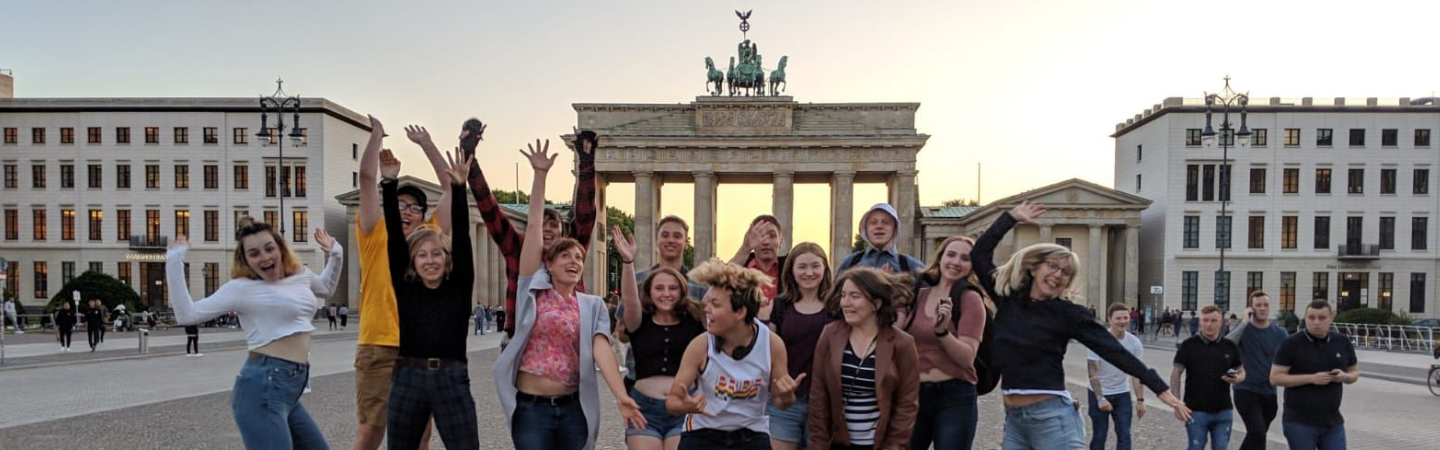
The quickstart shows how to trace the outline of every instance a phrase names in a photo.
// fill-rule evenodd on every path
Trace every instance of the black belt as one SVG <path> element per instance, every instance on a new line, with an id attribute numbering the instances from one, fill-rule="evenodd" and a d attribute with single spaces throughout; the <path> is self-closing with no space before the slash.
<path id="1" fill-rule="evenodd" d="M 517 392 L 516 399 L 520 402 L 539 404 L 546 404 L 552 406 L 561 406 L 576 402 L 579 399 L 578 392 L 560 396 L 553 396 L 533 395 L 522 392 Z"/>
<path id="2" fill-rule="evenodd" d="M 456 366 L 461 366 L 463 367 L 468 365 L 466 360 L 452 359 L 430 358 L 400 357 L 395 360 L 395 365 L 422 368 L 428 370 L 438 370 L 445 367 Z"/>

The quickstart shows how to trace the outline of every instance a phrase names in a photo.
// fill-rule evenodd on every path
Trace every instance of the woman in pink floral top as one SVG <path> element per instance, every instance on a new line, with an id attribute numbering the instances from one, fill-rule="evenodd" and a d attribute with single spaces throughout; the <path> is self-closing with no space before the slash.
<path id="1" fill-rule="evenodd" d="M 517 303 L 514 311 L 515 335 L 493 367 L 497 390 L 510 428 L 514 448 L 521 450 L 561 449 L 568 450 L 593 450 L 598 432 L 600 415 L 599 391 L 595 368 L 599 368 L 627 424 L 644 428 L 645 421 L 635 401 L 627 395 L 609 339 L 610 328 L 608 311 L 602 298 L 580 292 L 576 289 L 584 272 L 585 249 L 579 242 L 568 238 L 556 239 L 548 249 L 541 249 L 546 175 L 556 156 L 548 154 L 548 144 L 537 141 L 528 152 L 522 151 L 535 170 L 527 226 L 520 256 Z"/>

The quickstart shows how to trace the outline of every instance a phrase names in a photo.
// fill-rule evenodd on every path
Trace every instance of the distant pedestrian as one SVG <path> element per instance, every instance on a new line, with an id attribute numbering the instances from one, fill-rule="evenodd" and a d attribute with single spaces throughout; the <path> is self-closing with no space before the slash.
<path id="1" fill-rule="evenodd" d="M 91 300 L 83 312 L 84 321 L 86 325 L 88 342 L 92 352 L 94 352 L 97 346 L 101 342 L 101 338 L 104 328 L 104 312 L 99 300 Z"/>
<path id="2" fill-rule="evenodd" d="M 504 330 L 506 326 L 507 312 L 502 305 L 494 309 L 493 316 L 495 320 L 495 328 L 497 331 Z"/>
<path id="3" fill-rule="evenodd" d="M 329 326 L 329 330 L 333 331 L 337 329 L 338 321 L 338 311 L 335 304 L 331 303 L 324 311 L 324 313 L 328 321 Z"/>
<path id="4" fill-rule="evenodd" d="M 1195 312 L 1191 310 L 1190 314 L 1189 325 L 1190 336 L 1198 335 L 1199 320 L 1196 316 Z"/>
<path id="5" fill-rule="evenodd" d="M 187 342 L 186 347 L 187 357 L 200 357 L 205 356 L 199 350 L 198 344 L 199 330 L 198 325 L 188 325 L 184 327 L 187 338 Z"/>
<path id="6" fill-rule="evenodd" d="M 483 305 L 477 305 L 474 309 L 473 314 L 473 319 L 475 328 L 471 335 L 485 335 L 485 330 L 484 325 L 485 320 L 484 316 L 485 310 Z"/>
<path id="7" fill-rule="evenodd" d="M 54 320 L 61 346 L 61 351 L 69 353 L 73 335 L 73 329 L 77 321 L 77 317 L 69 302 L 66 301 L 61 303 L 60 308 L 56 309 L 54 316 Z"/>
<path id="8" fill-rule="evenodd" d="M 340 329 L 343 330 L 347 328 L 349 310 L 348 305 L 340 305 L 338 309 L 339 318 L 340 324 Z"/>

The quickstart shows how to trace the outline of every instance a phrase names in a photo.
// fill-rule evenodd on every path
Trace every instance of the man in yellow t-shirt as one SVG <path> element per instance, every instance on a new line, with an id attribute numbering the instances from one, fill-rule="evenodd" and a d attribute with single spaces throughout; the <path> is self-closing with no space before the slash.
<path id="1" fill-rule="evenodd" d="M 381 209 L 377 178 L 379 153 L 384 135 L 383 125 L 373 115 L 370 119 L 371 135 L 361 159 L 359 176 L 360 192 L 360 210 L 357 220 L 357 239 L 360 250 L 361 276 L 360 324 L 355 361 L 356 396 L 358 427 L 352 450 L 376 450 L 385 437 L 386 417 L 392 370 L 399 353 L 399 330 L 396 298 L 388 268 L 387 235 Z M 435 213 L 426 221 L 427 201 L 424 191 L 413 185 L 400 186 L 398 198 L 405 235 L 423 227 L 437 228 L 448 234 L 445 224 L 449 223 L 448 198 L 442 197 Z M 412 126 L 406 129 L 408 138 L 422 147 L 444 185 L 448 182 L 443 174 L 443 161 L 424 128 Z M 428 426 L 420 448 L 427 449 L 431 431 Z"/>

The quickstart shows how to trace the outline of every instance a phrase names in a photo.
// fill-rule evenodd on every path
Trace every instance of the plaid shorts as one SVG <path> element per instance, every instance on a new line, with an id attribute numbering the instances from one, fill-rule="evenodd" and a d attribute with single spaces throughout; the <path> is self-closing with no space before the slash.
<path id="1" fill-rule="evenodd" d="M 479 449 L 476 409 L 470 388 L 468 367 L 464 365 L 454 365 L 441 367 L 435 370 L 405 365 L 395 365 L 391 381 L 387 420 L 388 424 L 387 437 L 392 447 L 405 448 L 418 448 L 428 423 L 433 416 L 435 426 L 447 450 Z"/>

